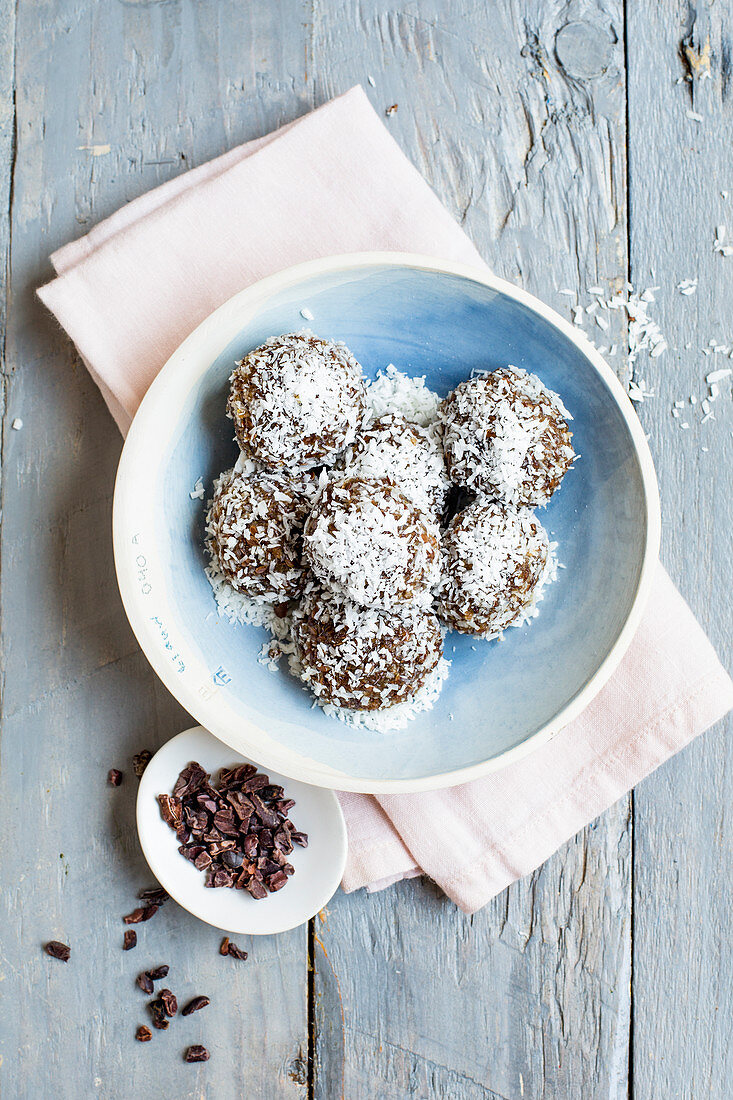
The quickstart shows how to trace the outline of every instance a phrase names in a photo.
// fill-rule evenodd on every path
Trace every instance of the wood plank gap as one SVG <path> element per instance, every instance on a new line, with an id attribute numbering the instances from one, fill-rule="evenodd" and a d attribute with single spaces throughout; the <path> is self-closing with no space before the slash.
<path id="1" fill-rule="evenodd" d="M 630 909 L 629 932 L 630 965 L 629 980 L 629 1003 L 627 1088 L 629 1100 L 633 1100 L 634 1094 L 634 1020 L 634 949 L 635 945 L 634 934 L 635 902 L 635 821 L 634 814 L 635 808 L 633 788 L 630 794 L 629 832 L 630 838 Z"/>
<path id="2" fill-rule="evenodd" d="M 308 922 L 307 952 L 307 1100 L 314 1100 L 315 1094 L 315 1064 L 316 1042 L 315 995 L 315 917 Z"/>

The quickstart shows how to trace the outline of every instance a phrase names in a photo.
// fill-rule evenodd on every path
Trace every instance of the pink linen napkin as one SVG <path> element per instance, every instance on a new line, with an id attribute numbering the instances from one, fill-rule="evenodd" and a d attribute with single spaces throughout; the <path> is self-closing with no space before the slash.
<path id="1" fill-rule="evenodd" d="M 181 341 L 217 306 L 248 284 L 297 262 L 333 254 L 374 250 L 418 252 L 484 267 L 478 253 L 389 135 L 359 87 L 269 136 L 243 145 L 128 204 L 81 239 L 58 250 L 51 259 L 59 276 L 37 292 L 75 343 L 124 434 L 150 382 Z M 341 794 L 349 832 L 349 857 L 343 884 L 346 891 L 365 886 L 375 890 L 418 873 L 427 873 L 464 911 L 473 912 L 516 879 L 535 869 L 559 846 L 733 706 L 733 685 L 682 597 L 660 565 L 641 626 L 616 674 L 583 714 L 530 757 L 484 779 L 439 792 L 374 798 L 357 794 Z"/>

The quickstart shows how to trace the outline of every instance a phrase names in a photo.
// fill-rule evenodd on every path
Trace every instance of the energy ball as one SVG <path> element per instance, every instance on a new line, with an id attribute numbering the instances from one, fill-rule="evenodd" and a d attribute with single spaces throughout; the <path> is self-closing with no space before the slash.
<path id="1" fill-rule="evenodd" d="M 299 596 L 304 582 L 304 570 L 301 563 L 303 529 L 309 508 L 306 497 L 281 478 L 270 474 L 241 475 L 232 470 L 223 474 L 215 484 L 214 493 L 207 516 L 207 544 L 211 555 L 232 587 L 249 597 L 261 598 L 263 602 L 284 603 Z"/>
<path id="2" fill-rule="evenodd" d="M 315 584 L 310 584 L 294 626 L 294 640 L 300 667 L 300 677 L 322 703 L 355 710 L 382 710 L 412 698 L 420 689 L 442 656 L 442 633 L 436 616 L 428 609 L 409 607 L 397 612 L 359 606 Z"/>
<path id="3" fill-rule="evenodd" d="M 344 462 L 349 474 L 364 477 L 386 478 L 400 490 L 407 498 L 433 519 L 439 520 L 443 514 L 450 486 L 438 431 L 434 428 L 421 427 L 397 413 L 386 413 L 373 420 L 358 434 L 355 442 L 345 457 Z"/>
<path id="4" fill-rule="evenodd" d="M 479 499 L 455 516 L 444 534 L 442 547 L 443 567 L 441 583 L 436 596 L 437 613 L 444 623 L 459 632 L 490 638 L 496 637 L 524 613 L 529 616 L 540 593 L 550 551 L 547 534 L 530 509 Z"/>
<path id="5" fill-rule="evenodd" d="M 320 339 L 309 333 L 275 336 L 243 358 L 231 375 L 227 414 L 234 422 L 236 438 L 244 454 L 272 470 L 304 470 L 321 465 L 332 465 L 339 454 L 353 441 L 365 415 L 365 386 L 360 366 L 344 344 Z"/>
<path id="6" fill-rule="evenodd" d="M 545 505 L 559 486 L 575 457 L 566 420 L 570 418 L 558 395 L 546 388 L 536 376 L 518 368 L 506 367 L 471 378 L 459 384 L 438 407 L 444 430 L 443 446 L 448 470 L 452 480 L 462 487 L 515 504 L 531 506 Z"/>
<path id="7" fill-rule="evenodd" d="M 439 528 L 386 479 L 347 477 L 326 484 L 307 520 L 304 535 L 304 559 L 319 580 L 355 603 L 365 606 L 396 609 L 412 602 L 427 606 L 430 602 L 430 590 L 438 581 L 440 574 Z"/>

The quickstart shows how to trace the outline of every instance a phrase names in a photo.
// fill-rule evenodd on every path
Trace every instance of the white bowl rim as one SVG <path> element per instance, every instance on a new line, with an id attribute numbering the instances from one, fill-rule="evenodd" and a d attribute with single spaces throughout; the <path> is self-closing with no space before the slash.
<path id="1" fill-rule="evenodd" d="M 659 552 L 661 532 L 661 512 L 658 485 L 652 457 L 642 425 L 619 379 L 583 333 L 536 297 L 480 268 L 417 254 L 374 251 L 333 256 L 297 264 L 265 278 L 235 294 L 204 319 L 169 358 L 148 389 L 133 420 L 122 451 L 115 484 L 113 511 L 113 546 L 118 583 L 128 620 L 146 658 L 170 692 L 202 726 L 236 751 L 281 774 L 303 782 L 335 789 L 376 794 L 405 793 L 438 789 L 468 782 L 513 764 L 549 741 L 553 736 L 578 716 L 600 692 L 620 663 L 638 627 L 651 590 Z M 551 324 L 578 348 L 603 380 L 628 429 L 639 462 L 646 515 L 646 538 L 640 575 L 629 613 L 606 657 L 588 681 L 554 717 L 519 744 L 487 760 L 444 773 L 405 779 L 364 778 L 345 774 L 282 746 L 261 748 L 256 737 L 265 731 L 243 715 L 236 735 L 216 719 L 215 706 L 200 697 L 186 681 L 180 680 L 161 649 L 159 638 L 141 607 L 135 572 L 126 553 L 130 532 L 125 520 L 134 510 L 134 495 L 141 476 L 149 477 L 149 449 L 146 444 L 154 435 L 173 375 L 181 382 L 181 361 L 202 351 L 209 365 L 241 331 L 246 311 L 303 280 L 336 272 L 351 273 L 371 267 L 401 267 L 463 277 L 517 301 Z"/>

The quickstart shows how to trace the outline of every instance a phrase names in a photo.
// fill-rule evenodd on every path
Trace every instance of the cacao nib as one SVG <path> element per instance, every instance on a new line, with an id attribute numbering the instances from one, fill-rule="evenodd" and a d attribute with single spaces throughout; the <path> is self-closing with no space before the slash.
<path id="1" fill-rule="evenodd" d="M 273 892 L 278 890 L 287 884 L 288 876 L 281 870 L 279 870 L 266 879 L 266 883 L 269 890 Z"/>
<path id="2" fill-rule="evenodd" d="M 204 848 L 193 862 L 197 869 L 201 871 L 205 870 L 211 866 L 212 858 Z"/>
<path id="3" fill-rule="evenodd" d="M 119 787 L 123 780 L 123 773 L 117 769 L 112 768 L 108 772 L 107 781 L 109 786 L 115 787 Z"/>
<path id="4" fill-rule="evenodd" d="M 280 818 L 276 813 L 268 808 L 262 798 L 256 793 L 251 796 L 255 809 L 255 811 L 261 822 L 267 829 L 275 829 L 279 827 L 280 823 Z"/>
<path id="5" fill-rule="evenodd" d="M 207 779 L 207 774 L 198 762 L 191 762 L 187 768 L 183 769 L 175 783 L 173 790 L 173 795 L 179 798 L 183 799 L 198 792 Z"/>
<path id="6" fill-rule="evenodd" d="M 258 838 L 254 834 L 250 834 L 244 837 L 242 848 L 245 858 L 252 859 L 256 857 L 258 850 Z"/>
<path id="7" fill-rule="evenodd" d="M 152 753 L 148 750 L 142 750 L 141 752 L 133 756 L 133 769 L 134 773 L 139 780 L 141 778 L 149 762 L 152 757 Z"/>
<path id="8" fill-rule="evenodd" d="M 135 924 L 147 921 L 153 917 L 160 907 L 160 904 L 148 904 L 134 910 L 129 914 L 123 917 L 123 922 L 127 924 Z"/>
<path id="9" fill-rule="evenodd" d="M 154 992 L 153 981 L 148 972 L 142 972 L 136 979 L 136 983 L 143 992 L 149 995 Z"/>
<path id="10" fill-rule="evenodd" d="M 148 1003 L 148 1008 L 151 1014 L 152 1018 L 153 1027 L 160 1030 L 166 1030 L 169 1026 L 169 1021 L 167 1017 L 166 1007 L 164 1002 L 160 997 Z"/>
<path id="11" fill-rule="evenodd" d="M 138 1042 L 149 1042 L 152 1038 L 152 1032 L 148 1027 L 143 1025 L 137 1029 L 135 1037 Z"/>
<path id="12" fill-rule="evenodd" d="M 259 790 L 269 785 L 269 778 L 266 776 L 258 773 L 253 775 L 242 783 L 242 790 L 247 793 Z"/>
<path id="13" fill-rule="evenodd" d="M 69 946 L 58 941 L 50 941 L 44 945 L 44 949 L 48 955 L 61 961 L 68 962 L 70 957 L 71 951 Z"/>
<path id="14" fill-rule="evenodd" d="M 241 851 L 231 850 L 229 851 L 225 851 L 222 856 L 222 861 L 228 869 L 233 870 L 240 868 L 244 861 L 244 857 Z"/>
<path id="15" fill-rule="evenodd" d="M 174 1017 L 178 1009 L 177 999 L 170 989 L 162 989 L 159 995 L 159 999 L 163 1005 L 166 1015 L 170 1018 Z"/>
<path id="16" fill-rule="evenodd" d="M 229 956 L 242 961 L 246 960 L 248 956 L 247 952 L 241 949 L 227 938 L 222 941 L 220 948 L 220 955 Z"/>
<path id="17" fill-rule="evenodd" d="M 181 827 L 182 823 L 182 805 L 180 799 L 161 793 L 158 797 L 162 818 L 174 831 L 178 831 Z"/>
<path id="18" fill-rule="evenodd" d="M 154 904 L 159 907 L 163 905 L 169 898 L 167 891 L 160 886 L 141 890 L 138 894 L 138 899 L 143 901 L 146 904 Z"/>
<path id="19" fill-rule="evenodd" d="M 197 1044 L 188 1047 L 184 1055 L 184 1059 L 186 1063 L 195 1063 L 208 1061 L 210 1057 L 208 1050 L 202 1045 Z"/>
<path id="20" fill-rule="evenodd" d="M 194 998 L 186 1004 L 181 1013 L 182 1016 L 187 1016 L 202 1009 L 210 1004 L 210 1000 L 207 996 L 201 995 Z"/>
<path id="21" fill-rule="evenodd" d="M 267 895 L 267 890 L 262 881 L 252 877 L 246 887 L 246 888 L 252 897 L 257 900 L 264 899 Z"/>
<path id="22" fill-rule="evenodd" d="M 158 981 L 167 977 L 170 968 L 167 964 L 163 964 L 146 972 L 152 981 Z"/>
<path id="23" fill-rule="evenodd" d="M 214 824 L 224 835 L 235 836 L 239 834 L 239 826 L 235 823 L 233 811 L 228 811 L 222 810 L 215 813 L 214 818 Z"/>
<path id="24" fill-rule="evenodd" d="M 124 932 L 123 943 L 123 950 L 126 951 L 133 949 L 137 943 L 137 933 L 132 929 Z"/>
<path id="25" fill-rule="evenodd" d="M 308 846 L 308 836 L 305 832 L 300 832 L 295 831 L 291 835 L 293 842 L 304 848 Z"/>
<path id="26" fill-rule="evenodd" d="M 194 845 L 189 847 L 182 845 L 178 849 L 181 854 L 190 861 L 194 863 L 201 853 L 205 852 L 205 848 L 200 845 Z"/>

